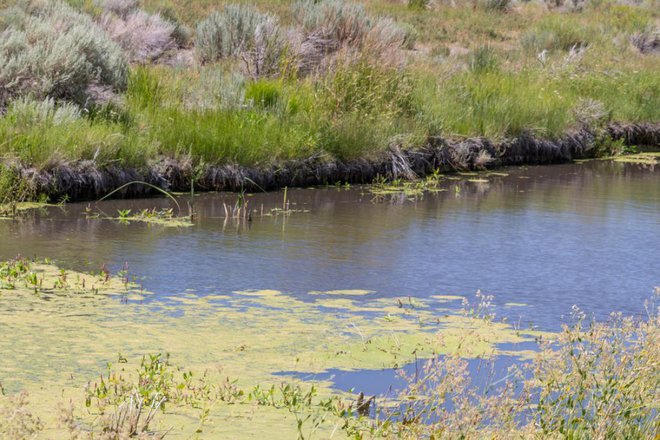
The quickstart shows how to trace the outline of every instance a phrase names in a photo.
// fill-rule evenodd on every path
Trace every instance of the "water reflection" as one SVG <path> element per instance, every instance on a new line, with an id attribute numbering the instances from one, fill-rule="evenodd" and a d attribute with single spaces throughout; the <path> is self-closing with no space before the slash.
<path id="1" fill-rule="evenodd" d="M 257 217 L 248 225 L 225 224 L 223 203 L 236 201 L 233 194 L 206 194 L 196 198 L 197 224 L 191 228 L 174 229 L 136 223 L 128 225 L 84 217 L 86 204 L 71 204 L 16 222 L 0 221 L 0 256 L 5 259 L 17 254 L 46 256 L 77 268 L 87 265 L 98 269 L 104 262 L 118 269 L 127 260 L 132 272 L 143 277 L 144 286 L 164 297 L 190 290 L 203 294 L 248 289 L 275 289 L 305 295 L 309 290 L 366 289 L 383 296 L 450 294 L 471 295 L 478 289 L 496 296 L 497 303 L 526 303 L 524 319 L 553 330 L 574 303 L 602 317 L 614 310 L 639 314 L 644 300 L 660 282 L 660 171 L 632 164 L 596 161 L 580 164 L 511 169 L 506 176 L 489 176 L 487 182 L 471 182 L 469 176 L 444 181 L 443 191 L 414 200 L 401 196 L 376 199 L 362 187 L 289 190 L 288 198 L 296 207 L 310 210 L 287 217 Z M 106 201 L 100 205 L 107 214 L 128 208 L 135 209 L 171 206 L 167 199 Z M 252 194 L 249 204 L 257 210 L 282 206 L 282 193 Z M 517 308 L 501 308 L 500 312 L 516 319 Z"/>

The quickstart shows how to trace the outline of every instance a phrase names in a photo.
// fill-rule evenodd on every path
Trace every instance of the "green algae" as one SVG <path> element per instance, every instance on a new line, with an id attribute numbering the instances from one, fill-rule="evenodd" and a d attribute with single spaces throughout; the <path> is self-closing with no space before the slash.
<path id="1" fill-rule="evenodd" d="M 123 223 L 138 222 L 168 227 L 189 227 L 193 225 L 189 218 L 185 217 L 159 218 L 154 218 L 135 216 L 131 216 L 122 218 L 121 217 L 109 218 L 109 219 L 121 222 Z"/>
<path id="2" fill-rule="evenodd" d="M 318 291 L 311 291 L 307 294 L 314 295 L 333 295 L 356 296 L 362 296 L 371 294 L 376 292 L 370 290 L 354 289 L 348 289 L 344 290 L 340 290 Z"/>
<path id="3" fill-rule="evenodd" d="M 51 295 L 50 287 L 37 296 L 29 283 L 14 283 L 13 289 L 0 289 L 0 351 L 13 354 L 0 359 L 0 377 L 7 393 L 29 390 L 35 413 L 41 415 L 47 426 L 55 426 L 54 409 L 62 398 L 80 402 L 81 389 L 121 353 L 123 358 L 136 359 L 147 353 L 169 353 L 190 371 L 207 373 L 209 379 L 218 383 L 227 377 L 246 390 L 298 380 L 280 373 L 286 371 L 320 373 L 330 369 L 352 370 L 400 367 L 417 359 L 452 353 L 467 357 L 487 357 L 498 353 L 498 344 L 531 341 L 542 333 L 516 331 L 507 325 L 455 314 L 441 304 L 463 298 L 440 294 L 428 299 L 409 298 L 381 298 L 365 290 L 336 290 L 309 295 L 310 301 L 276 290 L 219 291 L 209 297 L 187 293 L 173 297 L 151 297 L 149 302 L 140 302 L 141 295 L 122 277 L 66 271 L 69 284 L 62 292 L 78 295 Z M 202 410 L 185 406 L 171 406 L 159 418 L 159 427 L 177 435 L 192 436 L 199 428 L 199 419 L 205 412 L 203 436 L 228 438 L 239 435 L 246 438 L 268 431 L 276 438 L 290 438 L 296 435 L 296 420 L 287 409 L 258 405 L 247 401 L 233 405 L 214 401 Z M 46 261 L 32 264 L 30 270 L 44 278 L 44 286 L 61 276 L 62 270 Z M 320 396 L 349 396 L 334 389 L 330 382 L 315 382 Z M 324 438 L 337 429 L 338 419 L 329 415 L 320 428 Z M 137 301 L 120 302 L 112 299 L 111 294 L 132 295 Z M 79 417 L 84 420 L 94 417 L 79 407 Z M 127 364 L 125 374 L 130 374 L 132 366 Z"/>
<path id="4" fill-rule="evenodd" d="M 55 205 L 43 202 L 15 202 L 17 203 L 0 204 L 0 220 L 12 220 L 21 214 L 25 213 L 30 211 L 58 205 Z"/>
<path id="5" fill-rule="evenodd" d="M 660 164 L 660 152 L 644 152 L 635 154 L 625 155 L 614 157 L 612 160 L 616 162 L 638 164 L 651 166 Z"/>
<path id="6" fill-rule="evenodd" d="M 445 302 L 457 301 L 461 301 L 465 299 L 464 297 L 455 295 L 431 295 L 430 298 L 431 298 L 438 301 Z"/>

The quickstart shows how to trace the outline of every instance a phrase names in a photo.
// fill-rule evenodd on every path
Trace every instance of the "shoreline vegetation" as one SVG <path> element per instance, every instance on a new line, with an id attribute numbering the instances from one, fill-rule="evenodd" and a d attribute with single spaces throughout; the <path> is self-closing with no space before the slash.
<path id="1" fill-rule="evenodd" d="M 99 199 L 116 189 L 133 182 L 144 182 L 149 185 L 131 185 L 117 192 L 122 197 L 139 197 L 159 194 L 149 184 L 172 192 L 203 191 L 251 191 L 276 190 L 288 187 L 304 187 L 343 184 L 367 184 L 384 179 L 388 181 L 402 179 L 414 181 L 436 173 L 447 173 L 491 170 L 506 166 L 540 165 L 564 163 L 576 160 L 591 159 L 619 154 L 627 146 L 657 146 L 660 142 L 660 124 L 611 124 L 603 135 L 608 143 L 616 143 L 619 149 L 604 151 L 597 147 L 603 138 L 591 131 L 584 129 L 570 133 L 557 140 L 549 140 L 528 135 L 496 143 L 484 138 L 471 138 L 455 141 L 446 140 L 439 137 L 431 138 L 423 147 L 404 149 L 393 143 L 376 158 L 334 159 L 325 155 L 273 164 L 262 168 L 238 165 L 194 165 L 189 156 L 181 159 L 162 158 L 149 165 L 137 168 L 126 168 L 115 166 L 100 167 L 92 161 L 73 161 L 48 168 L 25 167 L 20 164 L 4 164 L 5 180 L 12 182 L 3 188 L 14 195 L 18 202 L 29 201 L 39 197 L 49 200 L 84 201 Z M 655 157 L 631 155 L 630 162 L 656 163 Z"/>
<path id="2" fill-rule="evenodd" d="M 44 199 L 95 200 L 130 181 L 144 181 L 170 191 L 267 189 L 340 183 L 368 183 L 378 178 L 417 178 L 439 171 L 467 171 L 504 165 L 553 163 L 633 152 L 637 146 L 657 147 L 660 143 L 660 40 L 657 1 L 592 0 L 472 1 L 413 0 L 394 2 L 375 0 L 362 4 L 336 0 L 299 0 L 289 5 L 263 0 L 252 3 L 197 2 L 192 6 L 177 1 L 133 0 L 8 0 L 0 15 L 0 202 Z M 149 189 L 132 186 L 118 194 L 127 197 L 146 195 Z"/>
<path id="3" fill-rule="evenodd" d="M 68 316 L 70 326 L 100 341 L 87 347 L 71 347 L 71 353 L 35 357 L 32 364 L 15 370 L 0 387 L 0 435 L 7 439 L 43 438 L 100 439 L 163 439 L 182 435 L 203 438 L 221 438 L 269 431 L 273 438 L 403 438 L 573 438 L 654 438 L 658 432 L 660 342 L 658 300 L 660 288 L 645 305 L 645 316 L 627 317 L 614 313 L 602 323 L 592 320 L 576 307 L 559 333 L 523 331 L 497 320 L 492 297 L 478 293 L 473 303 L 464 299 L 460 310 L 438 309 L 425 299 L 366 299 L 375 292 L 363 291 L 312 292 L 315 302 L 298 301 L 284 293 L 271 290 L 233 292 L 232 296 L 216 295 L 213 302 L 184 295 L 187 318 L 160 317 L 142 323 L 146 339 L 136 338 L 134 321 L 145 321 L 138 299 L 150 295 L 130 280 L 127 265 L 115 276 L 105 268 L 89 273 L 60 269 L 51 262 L 18 258 L 0 263 L 0 300 L 13 308 L 15 316 L 8 323 L 20 338 L 39 324 L 43 338 L 59 337 L 73 330 L 50 326 L 29 315 Z M 378 366 L 397 369 L 402 386 L 387 395 L 365 396 L 362 392 L 334 390 L 331 382 L 313 379 L 303 380 L 277 373 L 295 357 L 298 368 L 358 370 Z M 498 362 L 494 348 L 499 342 L 528 340 L 533 334 L 538 345 L 501 377 L 488 374 L 490 364 Z M 346 320 L 353 312 L 360 318 L 360 335 L 337 335 L 327 329 L 339 324 L 327 315 L 317 313 L 316 307 L 340 308 Z M 201 318 L 205 326 L 214 321 L 207 315 L 216 308 L 228 322 L 212 328 L 195 328 L 202 340 L 195 344 L 186 331 L 181 341 L 171 333 L 182 330 L 173 324 L 178 318 L 186 329 Z M 119 312 L 121 326 L 110 324 L 106 333 L 80 325 L 90 315 L 107 316 Z M 284 334 L 263 339 L 261 321 L 277 318 L 286 322 L 275 330 Z M 482 359 L 485 386 L 472 376 L 466 358 Z M 131 334 L 119 355 L 110 354 L 115 340 Z M 236 336 L 229 341 L 204 338 L 233 329 Z M 44 381 L 30 387 L 34 369 L 43 367 Z M 74 374 L 51 366 L 63 362 L 79 365 Z M 192 357 L 190 350 L 209 350 L 209 343 L 220 351 Z M 308 320 L 303 332 L 291 325 L 303 316 Z M 159 352 L 165 340 L 178 349 L 173 353 Z M 463 297 L 437 296 L 438 304 L 456 301 Z M 21 360 L 4 362 L 9 371 Z M 127 297 L 121 304 L 106 295 Z M 178 366 L 179 359 L 189 359 L 192 365 Z M 246 314 L 259 322 L 246 325 Z M 441 320 L 445 323 L 434 328 L 433 321 Z M 310 335 L 325 335 L 310 342 Z"/>

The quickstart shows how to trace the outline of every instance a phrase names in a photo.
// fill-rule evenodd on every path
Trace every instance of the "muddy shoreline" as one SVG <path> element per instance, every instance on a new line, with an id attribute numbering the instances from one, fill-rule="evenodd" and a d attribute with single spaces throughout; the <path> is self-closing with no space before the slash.
<path id="1" fill-rule="evenodd" d="M 190 191 L 193 176 L 196 191 L 274 190 L 284 187 L 300 187 L 342 183 L 369 183 L 376 177 L 414 179 L 431 173 L 436 169 L 447 172 L 493 169 L 504 166 L 552 164 L 597 157 L 599 153 L 598 145 L 604 140 L 623 141 L 625 145 L 632 145 L 656 147 L 660 145 L 660 123 L 646 124 L 611 124 L 604 130 L 597 133 L 586 128 L 572 131 L 559 139 L 552 140 L 526 135 L 500 142 L 494 142 L 484 138 L 472 138 L 455 140 L 433 137 L 423 147 L 407 150 L 394 143 L 376 159 L 361 158 L 345 161 L 318 156 L 302 160 L 293 160 L 262 168 L 233 165 L 212 165 L 196 170 L 190 159 L 160 158 L 144 168 L 127 168 L 111 165 L 101 167 L 89 160 L 59 164 L 43 170 L 15 163 L 10 165 L 33 189 L 36 194 L 45 194 L 54 200 L 67 196 L 70 201 L 96 200 L 123 184 L 136 180 L 144 181 L 170 191 Z M 118 197 L 137 197 L 153 195 L 154 190 L 141 185 L 132 185 L 118 193 Z"/>

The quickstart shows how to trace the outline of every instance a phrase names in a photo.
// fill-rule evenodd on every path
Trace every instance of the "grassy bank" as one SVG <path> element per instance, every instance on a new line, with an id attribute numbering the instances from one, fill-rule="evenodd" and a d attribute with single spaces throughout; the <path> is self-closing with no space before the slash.
<path id="1" fill-rule="evenodd" d="M 657 124 L 660 119 L 660 94 L 657 4 L 651 1 L 631 4 L 613 1 L 543 2 L 478 1 L 470 2 L 391 2 L 379 0 L 356 4 L 333 0 L 287 3 L 263 1 L 239 6 L 214 2 L 142 1 L 53 1 L 9 2 L 0 17 L 0 87 L 0 156 L 4 162 L 43 171 L 88 160 L 96 168 L 146 169 L 164 158 L 190 163 L 192 167 L 236 165 L 265 169 L 286 161 L 322 157 L 343 161 L 378 158 L 393 144 L 405 149 L 422 147 L 434 135 L 445 138 L 486 137 L 495 142 L 529 135 L 554 141 L 583 128 L 596 133 L 592 146 L 610 152 L 617 149 L 604 129 L 611 122 Z"/>

